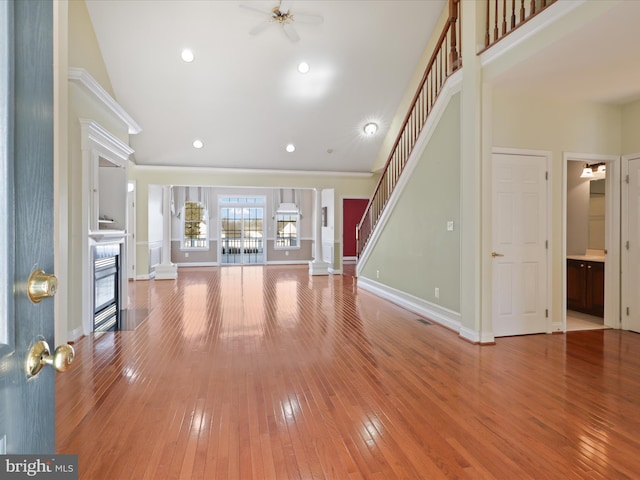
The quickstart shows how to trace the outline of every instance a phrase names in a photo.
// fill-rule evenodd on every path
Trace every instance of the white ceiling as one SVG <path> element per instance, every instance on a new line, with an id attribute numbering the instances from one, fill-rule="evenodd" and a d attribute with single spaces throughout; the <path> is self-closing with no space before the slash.
<path id="1" fill-rule="evenodd" d="M 290 13 L 322 14 L 325 22 L 318 24 L 293 23 L 301 40 L 292 43 L 276 23 L 254 36 L 248 33 L 265 18 L 258 13 L 239 7 L 243 4 L 267 11 L 278 5 L 278 0 L 121 1 L 89 0 L 88 8 L 117 101 L 143 129 L 130 139 L 138 165 L 178 165 L 241 168 L 328 171 L 370 171 L 386 133 L 446 1 L 442 0 L 291 0 Z M 374 137 L 364 137 L 362 127 L 369 121 L 376 121 L 381 127 Z M 196 60 L 188 65 L 179 58 L 182 48 L 193 49 Z M 311 71 L 303 76 L 295 70 L 301 60 L 310 63 Z M 198 151 L 191 146 L 194 139 L 201 139 L 206 146 Z M 287 142 L 297 145 L 294 153 L 284 152 Z"/>

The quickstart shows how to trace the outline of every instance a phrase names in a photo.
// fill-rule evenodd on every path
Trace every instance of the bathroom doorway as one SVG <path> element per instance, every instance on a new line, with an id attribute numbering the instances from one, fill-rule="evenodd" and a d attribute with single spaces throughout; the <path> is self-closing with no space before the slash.
<path id="1" fill-rule="evenodd" d="M 564 217 L 563 273 L 564 291 L 563 331 L 613 328 L 619 328 L 619 302 L 615 294 L 619 284 L 619 234 L 620 216 L 619 193 L 619 159 L 615 157 L 569 154 L 565 154 Z"/>

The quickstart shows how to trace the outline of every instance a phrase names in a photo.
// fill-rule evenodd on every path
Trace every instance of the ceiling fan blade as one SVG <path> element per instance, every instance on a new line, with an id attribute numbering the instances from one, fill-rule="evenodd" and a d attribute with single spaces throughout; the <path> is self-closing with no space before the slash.
<path id="1" fill-rule="evenodd" d="M 271 10 L 266 9 L 262 9 L 247 5 L 241 4 L 238 7 L 263 15 L 271 16 L 272 13 Z"/>
<path id="2" fill-rule="evenodd" d="M 260 33 L 273 23 L 269 20 L 267 20 L 263 22 L 250 29 L 249 32 L 250 35 L 256 35 Z"/>
<path id="3" fill-rule="evenodd" d="M 288 13 L 288 12 L 290 8 L 291 0 L 281 0 L 279 8 L 279 11 L 284 14 Z"/>
<path id="4" fill-rule="evenodd" d="M 287 24 L 283 24 L 283 29 L 288 38 L 293 42 L 297 42 L 301 39 L 300 38 L 297 32 L 293 26 L 293 25 L 286 23 Z"/>
<path id="5" fill-rule="evenodd" d="M 293 16 L 295 21 L 300 23 L 311 24 L 319 24 L 323 23 L 324 19 L 321 15 L 301 13 L 295 13 Z"/>

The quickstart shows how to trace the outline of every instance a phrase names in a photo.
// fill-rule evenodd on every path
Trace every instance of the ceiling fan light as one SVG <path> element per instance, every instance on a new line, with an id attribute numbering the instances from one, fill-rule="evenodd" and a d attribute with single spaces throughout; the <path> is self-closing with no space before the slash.
<path id="1" fill-rule="evenodd" d="M 366 135 L 371 136 L 375 134 L 377 132 L 378 126 L 377 124 L 373 122 L 369 122 L 364 126 L 363 130 Z"/>

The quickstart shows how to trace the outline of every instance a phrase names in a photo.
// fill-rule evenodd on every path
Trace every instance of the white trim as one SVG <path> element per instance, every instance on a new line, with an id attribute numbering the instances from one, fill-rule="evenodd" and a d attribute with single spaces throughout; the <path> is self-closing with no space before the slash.
<path id="1" fill-rule="evenodd" d="M 128 134 L 135 135 L 139 133 L 143 130 L 130 115 L 113 98 L 84 68 L 69 67 L 69 81 L 82 87 L 91 95 L 100 102 L 127 126 Z"/>
<path id="2" fill-rule="evenodd" d="M 130 156 L 134 151 L 130 146 L 123 142 L 98 123 L 89 119 L 79 118 L 82 132 L 81 147 L 84 150 L 94 149 L 110 161 L 122 168 L 127 168 L 127 163 Z"/>
<path id="3" fill-rule="evenodd" d="M 621 328 L 625 330 L 630 330 L 630 318 L 625 309 L 630 305 L 629 298 L 632 287 L 629 282 L 629 278 L 628 269 L 623 269 L 621 277 L 620 300 L 620 312 Z M 621 182 L 621 210 L 620 214 L 621 222 L 621 232 L 620 245 L 624 242 L 628 241 L 630 236 L 628 219 L 630 206 L 628 201 L 629 199 L 629 186 L 625 180 Z M 640 152 L 634 154 L 624 155 L 621 160 L 621 179 L 626 179 L 629 174 L 629 161 L 640 159 Z M 621 247 L 621 260 L 623 265 L 629 265 L 629 250 Z M 633 314 L 637 315 L 638 311 Z M 606 299 L 605 301 L 605 309 L 606 307 Z"/>
<path id="4" fill-rule="evenodd" d="M 558 1 L 551 7 L 546 9 L 535 16 L 535 21 L 525 22 L 511 33 L 487 49 L 482 52 L 479 56 L 481 67 L 485 67 L 500 57 L 508 51 L 516 47 L 528 39 L 538 34 L 542 31 L 562 18 L 588 0 L 573 0 L 571 1 Z"/>
<path id="5" fill-rule="evenodd" d="M 459 336 L 470 342 L 476 344 L 490 344 L 495 343 L 495 338 L 492 332 L 479 332 L 475 330 L 471 329 L 467 327 L 461 327 L 459 332 Z"/>
<path id="6" fill-rule="evenodd" d="M 436 129 L 442 116 L 446 110 L 453 95 L 461 91 L 462 83 L 462 69 L 459 69 L 447 79 L 433 108 L 420 134 L 408 159 L 405 167 L 377 223 L 357 264 L 359 266 L 365 265 L 379 237 L 391 215 L 407 183 L 409 182 L 423 152 Z M 356 276 L 360 276 L 361 268 L 357 267 Z"/>
<path id="7" fill-rule="evenodd" d="M 75 341 L 79 339 L 84 335 L 82 326 L 80 326 L 68 332 L 68 338 L 73 341 Z"/>
<path id="8" fill-rule="evenodd" d="M 620 304 L 620 272 L 621 188 L 621 158 L 616 155 L 606 155 L 569 152 L 563 152 L 562 211 L 562 240 L 561 244 L 562 272 L 562 303 L 561 330 L 566 332 L 566 321 L 567 301 L 566 297 L 567 285 L 566 257 L 567 227 L 567 169 L 569 161 L 590 162 L 607 162 L 606 188 L 607 192 L 606 201 L 606 222 L 605 243 L 607 252 L 605 274 L 605 303 L 604 322 L 606 326 L 617 329 L 621 328 Z"/>
<path id="9" fill-rule="evenodd" d="M 73 67 L 69 67 L 68 72 L 68 78 L 69 82 L 74 83 L 84 88 L 90 94 L 99 101 L 118 118 L 127 125 L 129 134 L 138 134 L 143 130 L 133 119 L 91 75 L 88 71 L 83 68 Z"/>
<path id="10" fill-rule="evenodd" d="M 417 314 L 455 331 L 459 332 L 461 328 L 461 314 L 424 300 L 417 297 L 364 277 L 358 277 L 357 286 Z"/>
<path id="11" fill-rule="evenodd" d="M 219 262 L 194 262 L 190 263 L 175 263 L 176 266 L 180 268 L 181 267 L 215 267 L 220 266 Z"/>
<path id="12" fill-rule="evenodd" d="M 155 277 L 155 274 L 142 274 L 140 275 L 136 275 L 136 280 L 140 280 L 143 281 L 145 280 L 149 280 Z"/>
<path id="13" fill-rule="evenodd" d="M 323 171 L 289 170 L 265 169 L 242 169 L 214 167 L 181 167 L 161 165 L 144 165 L 136 164 L 136 169 L 183 173 L 188 172 L 189 174 L 200 173 L 213 173 L 220 174 L 224 173 L 239 174 L 270 174 L 279 176 L 288 175 L 319 176 L 344 177 L 369 178 L 373 176 L 372 172 Z M 255 187 L 258 188 L 277 188 L 275 187 Z M 225 186 L 225 188 L 235 188 L 232 186 Z M 310 189 L 307 186 L 302 189 Z M 237 187 L 241 189 L 247 187 Z"/>
<path id="14" fill-rule="evenodd" d="M 266 265 L 308 265 L 309 261 L 310 260 L 292 260 L 288 261 L 268 261 L 264 264 Z"/>

